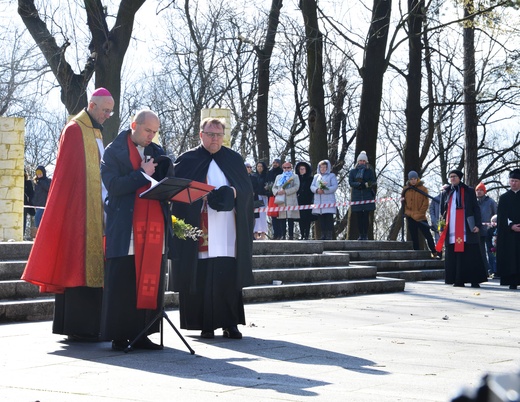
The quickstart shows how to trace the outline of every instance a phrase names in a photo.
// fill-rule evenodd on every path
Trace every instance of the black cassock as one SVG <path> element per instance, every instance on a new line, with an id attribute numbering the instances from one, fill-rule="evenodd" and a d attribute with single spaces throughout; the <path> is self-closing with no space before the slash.
<path id="1" fill-rule="evenodd" d="M 500 281 L 501 285 L 520 285 L 520 233 L 512 231 L 510 225 L 520 223 L 520 192 L 514 192 L 510 190 L 500 196 L 498 205 L 497 236 L 497 270 L 500 277 Z"/>
<path id="2" fill-rule="evenodd" d="M 477 284 L 487 281 L 487 274 L 480 247 L 480 239 L 478 233 L 473 233 L 468 221 L 468 217 L 473 217 L 474 225 L 480 228 L 482 227 L 480 208 L 477 201 L 475 190 L 461 182 L 458 191 L 463 187 L 465 196 L 463 205 L 465 220 L 465 231 L 466 239 L 464 243 L 464 252 L 454 252 L 454 244 L 449 244 L 449 233 L 447 233 L 445 244 L 445 284 L 461 284 L 468 283 Z M 445 218 L 447 215 L 446 210 L 450 207 L 449 202 L 452 189 L 448 188 L 441 192 L 441 197 L 440 212 Z M 456 193 L 452 194 L 455 198 Z"/>
<path id="3" fill-rule="evenodd" d="M 228 148 L 224 147 L 214 154 L 210 153 L 201 145 L 179 156 L 175 163 L 175 176 L 205 182 L 210 162 L 214 160 L 226 177 L 232 187 L 236 188 L 235 211 L 236 233 L 236 258 L 224 257 L 198 259 L 198 241 L 174 239 L 173 249 L 172 272 L 170 287 L 179 292 L 180 318 L 181 328 L 188 329 L 212 330 L 245 323 L 242 295 L 242 288 L 253 284 L 252 263 L 253 232 L 254 224 L 253 189 L 241 156 Z M 203 201 L 200 200 L 192 204 L 172 203 L 172 211 L 175 216 L 196 227 L 201 227 L 201 210 Z"/>

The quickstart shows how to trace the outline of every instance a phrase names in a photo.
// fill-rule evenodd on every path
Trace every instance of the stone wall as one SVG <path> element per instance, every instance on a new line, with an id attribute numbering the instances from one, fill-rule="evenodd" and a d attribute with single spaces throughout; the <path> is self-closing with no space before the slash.
<path id="1" fill-rule="evenodd" d="M 24 191 L 24 134 L 25 130 L 23 118 L 4 117 L 0 117 L 0 241 L 7 241 L 11 240 L 18 241 L 23 241 L 23 213 Z"/>

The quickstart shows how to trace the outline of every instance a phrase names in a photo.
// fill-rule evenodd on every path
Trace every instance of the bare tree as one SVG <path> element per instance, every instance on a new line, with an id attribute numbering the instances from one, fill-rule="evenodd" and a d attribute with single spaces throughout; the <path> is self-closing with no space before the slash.
<path id="1" fill-rule="evenodd" d="M 32 101 L 38 95 L 36 91 L 38 84 L 44 75 L 48 72 L 48 68 L 38 60 L 37 49 L 33 46 L 26 44 L 23 33 L 16 29 L 11 32 L 7 31 L 3 32 L 1 40 L 6 46 L 3 50 L 0 62 L 0 116 L 17 114 L 18 115 L 24 115 L 30 111 L 32 106 Z"/>
<path id="2" fill-rule="evenodd" d="M 255 45 L 254 46 L 258 61 L 258 85 L 257 108 L 256 143 L 258 151 L 258 159 L 269 161 L 268 120 L 269 91 L 270 85 L 270 65 L 274 47 L 279 22 L 280 12 L 283 5 L 283 0 L 272 0 L 264 43 L 262 47 Z"/>
<path id="3" fill-rule="evenodd" d="M 309 147 L 310 161 L 312 166 L 317 166 L 318 162 L 328 157 L 327 133 L 327 118 L 325 114 L 325 99 L 323 79 L 323 38 L 318 25 L 317 8 L 317 4 L 316 0 L 300 0 L 299 5 L 302 12 L 304 22 L 306 39 L 307 59 L 307 69 L 309 110 L 308 121 L 310 146 Z"/>
<path id="4" fill-rule="evenodd" d="M 58 44 L 57 36 L 51 33 L 45 19 L 41 17 L 34 0 L 18 0 L 18 12 L 28 30 L 45 58 L 61 89 L 61 99 L 69 114 L 76 114 L 87 105 L 87 97 L 86 88 L 95 73 L 95 87 L 105 87 L 111 91 L 115 101 L 114 116 L 105 123 L 104 142 L 108 143 L 116 136 L 119 126 L 119 112 L 121 88 L 121 71 L 123 62 L 131 37 L 135 15 L 145 0 L 121 0 L 113 28 L 109 29 L 107 21 L 110 17 L 107 7 L 102 4 L 101 0 L 84 0 L 84 4 L 87 22 L 91 37 L 87 49 L 83 52 L 84 62 L 83 69 L 79 73 L 74 72 L 71 62 L 67 61 L 66 53 L 71 44 L 72 39 L 63 31 Z M 53 24 L 52 16 L 47 19 Z M 74 60 L 73 65 L 78 61 Z"/>

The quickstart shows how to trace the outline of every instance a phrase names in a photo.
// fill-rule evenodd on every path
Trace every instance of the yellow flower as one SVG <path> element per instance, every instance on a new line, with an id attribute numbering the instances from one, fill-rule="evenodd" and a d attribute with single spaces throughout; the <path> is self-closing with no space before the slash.
<path id="1" fill-rule="evenodd" d="M 202 230 L 198 228 L 186 223 L 183 219 L 178 219 L 176 216 L 172 215 L 172 223 L 173 231 L 174 235 L 180 239 L 184 240 L 188 238 L 193 239 L 191 240 L 197 241 L 203 234 Z"/>

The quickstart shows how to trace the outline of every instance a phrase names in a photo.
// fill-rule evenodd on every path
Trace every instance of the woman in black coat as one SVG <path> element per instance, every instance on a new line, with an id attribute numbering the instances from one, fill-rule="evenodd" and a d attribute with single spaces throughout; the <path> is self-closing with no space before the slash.
<path id="1" fill-rule="evenodd" d="M 310 188 L 313 180 L 312 169 L 309 163 L 301 161 L 297 163 L 295 167 L 295 173 L 299 176 L 300 186 L 297 193 L 298 203 L 300 205 L 309 205 L 313 203 L 313 194 Z M 304 210 L 300 210 L 300 214 L 299 223 L 301 239 L 304 240 L 308 240 L 309 238 L 311 222 L 313 221 L 312 209 L 306 209 Z"/>
<path id="2" fill-rule="evenodd" d="M 376 180 L 375 172 L 368 163 L 368 159 L 365 151 L 361 151 L 357 158 L 357 162 L 356 167 L 349 172 L 349 184 L 352 189 L 352 194 L 351 201 L 356 203 L 350 207 L 351 212 L 357 214 L 357 218 L 359 234 L 358 240 L 368 240 L 369 218 L 369 213 L 375 210 Z M 373 202 L 365 203 L 373 200 Z"/>

